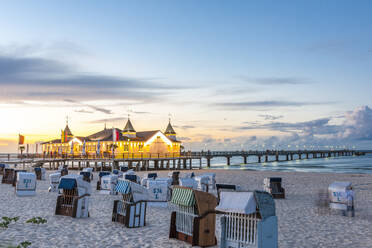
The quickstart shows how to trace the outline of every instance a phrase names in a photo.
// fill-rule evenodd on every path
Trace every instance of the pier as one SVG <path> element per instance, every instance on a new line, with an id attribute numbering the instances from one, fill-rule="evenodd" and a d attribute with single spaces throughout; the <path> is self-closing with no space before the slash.
<path id="1" fill-rule="evenodd" d="M 300 150 L 286 151 L 268 150 L 266 151 L 220 151 L 182 152 L 181 155 L 175 156 L 171 154 L 141 154 L 117 154 L 113 157 L 109 155 L 87 155 L 73 156 L 66 154 L 61 155 L 29 154 L 0 154 L 0 163 L 11 164 L 18 168 L 23 168 L 41 166 L 47 169 L 55 170 L 61 165 L 67 166 L 70 169 L 80 170 L 86 167 L 92 167 L 97 171 L 108 168 L 117 169 L 122 166 L 138 171 L 159 170 L 180 170 L 203 169 L 203 159 L 206 160 L 206 167 L 210 168 L 212 159 L 218 157 L 222 157 L 226 158 L 226 165 L 231 166 L 231 158 L 236 157 L 241 157 L 241 164 L 248 164 L 248 157 L 255 157 L 256 163 L 279 162 L 306 159 L 310 159 L 327 158 L 345 156 L 356 156 L 365 155 L 365 151 L 347 150 Z M 196 159 L 198 162 L 193 164 Z"/>

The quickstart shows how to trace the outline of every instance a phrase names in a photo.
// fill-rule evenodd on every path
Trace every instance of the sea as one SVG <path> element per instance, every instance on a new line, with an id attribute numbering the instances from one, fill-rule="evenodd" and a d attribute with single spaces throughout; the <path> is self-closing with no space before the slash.
<path id="1" fill-rule="evenodd" d="M 367 154 L 363 156 L 352 156 L 338 157 L 310 159 L 306 159 L 287 161 L 257 163 L 257 157 L 252 156 L 248 158 L 247 164 L 243 164 L 243 157 L 235 157 L 231 158 L 231 165 L 227 166 L 226 158 L 222 157 L 216 157 L 211 160 L 211 169 L 232 170 L 243 170 L 266 171 L 281 171 L 285 172 L 289 171 L 296 172 L 309 172 L 332 173 L 344 173 L 367 174 L 372 174 L 372 154 Z M 193 161 L 193 167 L 198 167 L 201 163 L 198 161 Z M 203 168 L 206 168 L 206 160 L 202 160 L 202 164 Z M 275 160 L 275 157 L 269 157 L 269 161 Z"/>

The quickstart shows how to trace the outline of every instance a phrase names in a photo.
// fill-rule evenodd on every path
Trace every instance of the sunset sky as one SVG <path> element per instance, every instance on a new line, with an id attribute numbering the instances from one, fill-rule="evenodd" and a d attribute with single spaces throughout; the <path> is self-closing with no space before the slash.
<path id="1" fill-rule="evenodd" d="M 0 112 L 0 152 L 16 152 L 18 133 L 25 134 L 27 144 L 58 138 L 68 115 L 70 128 L 74 135 L 85 136 L 101 130 L 106 122 L 108 127 L 123 128 L 129 113 L 135 130 L 165 130 L 170 116 L 179 138 L 187 149 L 233 150 L 238 149 L 277 149 L 322 147 L 327 146 L 341 147 L 372 148 L 372 1 L 366 1 L 205 1 L 37 1 L 2 1 L 0 5 Z"/>

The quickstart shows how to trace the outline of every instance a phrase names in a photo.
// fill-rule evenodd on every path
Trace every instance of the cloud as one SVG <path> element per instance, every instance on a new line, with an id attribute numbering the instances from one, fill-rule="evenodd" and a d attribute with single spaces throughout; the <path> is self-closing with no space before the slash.
<path id="1" fill-rule="evenodd" d="M 258 116 L 264 118 L 264 120 L 271 120 L 271 121 L 283 118 L 285 116 L 281 115 L 278 116 L 266 114 L 264 115 L 260 115 Z"/>
<path id="2" fill-rule="evenodd" d="M 372 109 L 367 106 L 363 106 L 358 108 L 353 111 L 347 112 L 345 115 L 345 120 L 343 124 L 344 128 L 343 132 L 339 134 L 341 137 L 350 139 L 359 140 L 372 140 Z"/>
<path id="3" fill-rule="evenodd" d="M 127 117 L 111 117 L 113 118 L 109 118 L 94 120 L 87 122 L 89 123 L 93 123 L 91 124 L 99 123 L 114 122 L 119 121 L 123 121 L 127 120 Z"/>
<path id="4" fill-rule="evenodd" d="M 79 109 L 81 110 L 74 110 L 74 112 L 81 113 L 89 113 L 90 114 L 94 112 L 92 111 L 87 110 L 83 109 Z"/>
<path id="5" fill-rule="evenodd" d="M 98 100 L 104 99 L 117 100 L 130 100 L 136 102 L 147 102 L 160 101 L 167 95 L 176 90 L 181 89 L 181 87 L 162 84 L 151 78 L 147 79 L 141 79 L 108 75 L 104 75 L 92 72 L 88 73 L 79 71 L 76 66 L 68 63 L 42 57 L 34 57 L 20 56 L 16 53 L 12 55 L 0 52 L 0 85 L 4 90 L 0 91 L 0 95 L 1 101 L 30 100 L 40 100 L 44 101 L 69 99 L 75 101 Z M 106 110 L 97 108 L 96 111 L 107 112 Z"/>
<path id="6" fill-rule="evenodd" d="M 107 109 L 103 108 L 90 104 L 81 103 L 81 102 L 69 99 L 64 99 L 65 102 L 73 103 L 78 105 L 87 107 L 92 109 L 98 112 L 101 112 L 107 114 L 112 114 L 112 111 Z"/>
<path id="7" fill-rule="evenodd" d="M 273 101 L 251 101 L 233 102 L 229 102 L 215 103 L 214 106 L 222 107 L 223 108 L 233 110 L 238 110 L 254 108 L 266 108 L 270 107 L 270 108 L 291 107 L 299 107 L 308 106 L 319 105 L 332 104 L 332 102 L 317 102 L 285 101 L 277 101 L 271 100 Z"/>
<path id="8" fill-rule="evenodd" d="M 174 125 L 175 128 L 184 129 L 184 130 L 191 129 L 195 128 L 195 126 L 191 125 Z"/>
<path id="9" fill-rule="evenodd" d="M 238 77 L 245 82 L 267 86 L 284 85 L 297 85 L 308 84 L 309 82 L 308 80 L 294 77 L 264 77 L 254 78 L 243 76 Z"/>

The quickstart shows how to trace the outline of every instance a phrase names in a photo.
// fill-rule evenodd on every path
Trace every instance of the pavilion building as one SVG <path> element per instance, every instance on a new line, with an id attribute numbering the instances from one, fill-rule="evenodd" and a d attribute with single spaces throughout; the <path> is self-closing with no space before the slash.
<path id="1" fill-rule="evenodd" d="M 107 129 L 106 127 L 102 130 L 86 137 L 78 136 L 73 135 L 67 123 L 65 129 L 61 131 L 61 138 L 49 141 L 42 144 L 43 154 L 51 156 L 75 156 L 84 155 L 90 157 L 115 156 L 115 158 L 133 158 L 180 157 L 181 142 L 177 140 L 176 133 L 173 128 L 170 121 L 164 133 L 159 130 L 137 132 L 134 128 L 129 117 L 123 130 L 115 128 Z"/>

